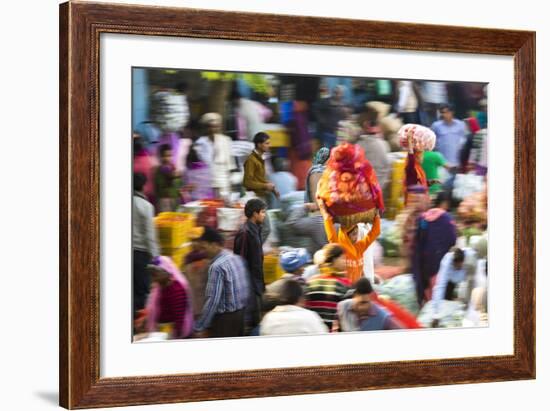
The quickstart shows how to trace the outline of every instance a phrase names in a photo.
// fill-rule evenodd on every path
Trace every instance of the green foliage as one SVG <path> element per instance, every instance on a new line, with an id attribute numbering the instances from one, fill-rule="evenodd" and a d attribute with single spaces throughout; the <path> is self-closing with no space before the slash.
<path id="1" fill-rule="evenodd" d="M 243 80 L 255 91 L 259 93 L 266 94 L 270 88 L 270 86 L 266 76 L 261 74 L 245 73 L 214 72 L 203 71 L 201 74 L 202 77 L 210 81 L 233 81 L 239 78 Z"/>

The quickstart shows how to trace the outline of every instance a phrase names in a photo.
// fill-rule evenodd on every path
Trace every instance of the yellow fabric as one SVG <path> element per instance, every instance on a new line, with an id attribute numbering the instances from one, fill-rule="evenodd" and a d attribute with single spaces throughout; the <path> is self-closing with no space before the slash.
<path id="1" fill-rule="evenodd" d="M 340 229 L 336 232 L 332 218 L 325 219 L 324 224 L 327 237 L 329 243 L 337 243 L 343 247 L 346 254 L 346 259 L 347 275 L 352 283 L 362 277 L 364 264 L 363 255 L 366 250 L 376 239 L 380 233 L 380 217 L 377 215 L 374 220 L 372 229 L 363 239 L 359 240 L 355 243 L 352 243 L 348 235 L 344 230 Z"/>

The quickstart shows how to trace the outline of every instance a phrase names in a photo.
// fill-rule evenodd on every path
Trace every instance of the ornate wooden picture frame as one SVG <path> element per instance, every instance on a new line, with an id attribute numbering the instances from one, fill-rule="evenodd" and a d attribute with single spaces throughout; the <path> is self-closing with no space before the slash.
<path id="1" fill-rule="evenodd" d="M 298 394 L 528 379 L 535 378 L 535 38 L 534 32 L 276 15 L 211 11 L 192 9 L 68 2 L 60 5 L 60 404 L 67 409 L 210 400 Z M 513 57 L 515 79 L 514 248 L 514 355 L 469 358 L 357 364 L 175 375 L 111 378 L 100 377 L 100 216 L 99 58 L 101 33 L 217 39 L 373 48 L 500 55 Z"/>

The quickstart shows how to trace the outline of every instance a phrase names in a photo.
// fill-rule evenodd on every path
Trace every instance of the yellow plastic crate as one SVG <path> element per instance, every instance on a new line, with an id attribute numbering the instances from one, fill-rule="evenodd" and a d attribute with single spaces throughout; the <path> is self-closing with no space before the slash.
<path id="1" fill-rule="evenodd" d="M 264 280 L 265 284 L 269 284 L 279 279 L 284 275 L 284 271 L 279 263 L 279 257 L 276 255 L 266 255 L 264 258 L 264 262 L 263 266 L 264 272 Z"/>
<path id="2" fill-rule="evenodd" d="M 190 213 L 165 212 L 159 214 L 155 219 L 155 224 L 158 238 L 161 248 L 176 248 L 189 241 L 189 236 L 195 225 L 195 216 Z"/>
<path id="3" fill-rule="evenodd" d="M 291 143 L 290 136 L 284 127 L 279 129 L 274 129 L 265 131 L 270 137 L 270 143 L 271 147 L 290 147 Z"/>

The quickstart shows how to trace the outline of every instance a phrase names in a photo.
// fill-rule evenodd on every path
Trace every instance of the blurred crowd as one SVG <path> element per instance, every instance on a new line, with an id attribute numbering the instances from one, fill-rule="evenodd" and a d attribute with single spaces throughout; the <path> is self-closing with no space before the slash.
<path id="1" fill-rule="evenodd" d="M 205 91 L 190 93 L 187 84 L 177 83 L 173 87 L 150 85 L 150 119 L 133 132 L 133 274 L 134 332 L 136 341 L 172 338 L 334 333 L 405 328 L 487 326 L 487 86 L 476 83 L 358 79 L 291 76 L 266 76 L 268 86 L 262 94 L 241 79 L 232 79 L 224 95 L 212 81 L 204 80 Z M 386 207 L 371 222 L 339 227 L 315 192 L 333 148 L 346 144 L 360 147 L 376 174 Z M 399 131 L 405 123 L 423 125 L 435 132 L 436 144 L 433 151 L 406 150 L 400 140 Z"/>

